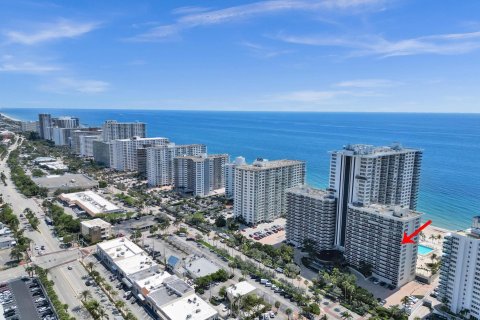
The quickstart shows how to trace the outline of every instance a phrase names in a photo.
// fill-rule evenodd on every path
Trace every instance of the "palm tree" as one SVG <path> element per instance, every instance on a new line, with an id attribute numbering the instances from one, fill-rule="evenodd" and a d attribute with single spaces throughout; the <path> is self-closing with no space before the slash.
<path id="1" fill-rule="evenodd" d="M 404 296 L 401 300 L 402 305 L 403 303 L 403 305 L 405 309 L 410 301 L 408 296 Z"/>
<path id="2" fill-rule="evenodd" d="M 288 317 L 289 320 L 290 318 L 291 313 L 292 315 L 292 309 L 291 308 L 287 308 L 285 311 L 285 312 Z"/>
<path id="3" fill-rule="evenodd" d="M 86 266 L 90 273 L 93 271 L 95 265 L 94 263 L 90 261 L 91 262 L 88 262 Z"/>
<path id="4" fill-rule="evenodd" d="M 341 313 L 341 318 L 345 320 L 349 320 L 353 318 L 352 314 L 351 314 L 347 311 L 345 311 Z"/>
<path id="5" fill-rule="evenodd" d="M 117 300 L 115 303 L 115 307 L 118 309 L 123 309 L 125 306 L 126 305 L 124 301 L 120 300 Z"/>
<path id="6" fill-rule="evenodd" d="M 99 317 L 99 319 L 104 319 L 104 318 L 108 319 L 108 315 L 103 307 L 100 307 L 97 311 L 97 313 Z"/>
<path id="7" fill-rule="evenodd" d="M 104 288 L 108 293 L 112 293 L 110 292 L 114 289 L 113 288 L 110 284 L 106 283 L 108 284 L 105 284 Z"/>
<path id="8" fill-rule="evenodd" d="M 85 302 L 91 297 L 91 292 L 89 290 L 85 290 L 81 292 L 80 291 L 80 296 L 82 301 Z"/>
<path id="9" fill-rule="evenodd" d="M 438 258 L 437 254 L 433 253 L 432 252 L 431 258 L 430 256 L 432 263 L 436 260 L 437 256 Z"/>
<path id="10" fill-rule="evenodd" d="M 328 320 L 328 316 L 325 314 L 323 314 L 320 318 L 320 320 Z"/>

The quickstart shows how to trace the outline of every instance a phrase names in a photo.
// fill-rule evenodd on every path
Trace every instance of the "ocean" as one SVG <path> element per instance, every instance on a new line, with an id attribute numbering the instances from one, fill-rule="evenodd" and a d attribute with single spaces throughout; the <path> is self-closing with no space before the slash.
<path id="1" fill-rule="evenodd" d="M 480 214 L 480 114 L 414 114 L 392 113 L 314 113 L 179 111 L 141 110 L 99 110 L 21 109 L 1 108 L 0 112 L 20 120 L 36 120 L 40 111 L 57 116 L 64 115 L 78 116 L 84 125 L 100 126 L 104 120 L 137 121 L 147 122 L 147 133 L 149 137 L 159 136 L 166 137 L 177 144 L 194 143 L 203 143 L 207 145 L 209 153 L 228 153 L 231 157 L 244 156 L 250 162 L 259 157 L 273 160 L 285 158 L 307 161 L 307 181 L 313 186 L 323 188 L 327 185 L 329 166 L 329 151 L 339 149 L 348 144 L 362 143 L 377 145 L 389 145 L 396 141 L 405 146 L 424 149 L 418 210 L 425 213 L 424 220 L 431 219 L 434 226 L 450 229 L 463 229 L 470 226 L 472 217 Z"/>

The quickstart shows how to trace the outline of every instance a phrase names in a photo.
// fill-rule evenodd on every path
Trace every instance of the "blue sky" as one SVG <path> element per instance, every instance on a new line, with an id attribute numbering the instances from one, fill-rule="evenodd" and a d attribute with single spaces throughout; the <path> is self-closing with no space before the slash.
<path id="1" fill-rule="evenodd" d="M 0 0 L 0 107 L 111 108 L 223 110 L 411 112 L 480 112 L 480 1 L 422 0 L 368 0 L 188 1 L 122 1 L 106 0 L 68 1 Z"/>

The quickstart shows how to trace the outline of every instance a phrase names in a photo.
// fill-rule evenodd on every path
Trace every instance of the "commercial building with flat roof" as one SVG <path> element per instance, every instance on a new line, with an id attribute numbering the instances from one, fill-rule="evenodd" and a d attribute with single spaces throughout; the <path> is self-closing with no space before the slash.
<path id="1" fill-rule="evenodd" d="M 271 221 L 286 214 L 286 197 L 285 190 L 292 187 L 303 185 L 305 182 L 306 169 L 304 161 L 290 160 L 281 160 L 269 161 L 265 159 L 257 159 L 252 165 L 240 165 L 235 168 L 234 212 L 234 216 L 243 218 L 248 224 L 257 224 L 262 222 Z"/>
<path id="2" fill-rule="evenodd" d="M 83 174 L 66 174 L 62 175 L 51 175 L 43 177 L 33 177 L 32 179 L 35 184 L 40 187 L 47 189 L 50 196 L 56 191 L 59 190 L 67 191 L 73 189 L 90 189 L 98 186 L 98 182 L 95 180 Z"/>
<path id="3" fill-rule="evenodd" d="M 227 296 L 231 303 L 232 303 L 237 299 L 245 296 L 251 294 L 255 293 L 256 289 L 256 287 L 246 281 L 241 281 L 241 282 L 234 284 L 227 288 L 226 292 Z"/>
<path id="4" fill-rule="evenodd" d="M 164 319 L 169 320 L 203 320 L 218 319 L 218 312 L 206 302 L 199 297 L 195 294 L 192 295 L 183 297 L 173 302 L 172 302 L 161 308 L 161 313 Z"/>
<path id="5" fill-rule="evenodd" d="M 94 243 L 110 238 L 112 235 L 112 231 L 111 224 L 101 219 L 97 218 L 96 219 L 81 221 L 81 234 L 87 239 L 91 242 Z"/>
<path id="6" fill-rule="evenodd" d="M 189 256 L 185 262 L 184 267 L 190 277 L 194 279 L 201 277 L 207 276 L 216 272 L 221 269 L 218 266 L 209 260 L 203 257 L 193 256 Z"/>
<path id="7" fill-rule="evenodd" d="M 464 231 L 449 233 L 444 237 L 440 271 L 438 297 L 453 313 L 458 314 L 464 312 L 466 313 L 462 317 L 473 319 L 480 319 L 480 216 L 473 217 L 472 227 Z"/>
<path id="8" fill-rule="evenodd" d="M 59 197 L 59 199 L 65 202 L 70 206 L 77 206 L 83 210 L 91 216 L 94 216 L 100 214 L 112 213 L 123 212 L 124 210 L 118 207 L 114 204 L 105 199 L 99 195 L 92 191 L 85 191 L 83 192 L 78 192 L 74 193 L 62 194 Z"/>
<path id="9" fill-rule="evenodd" d="M 335 240 L 336 202 L 332 192 L 313 188 L 305 185 L 286 189 L 286 238 L 288 242 L 293 244 L 298 247 L 302 247 L 307 239 L 310 241 L 316 251 L 329 250 L 333 249 Z"/>
<path id="10" fill-rule="evenodd" d="M 411 234 L 419 228 L 422 214 L 404 207 L 375 204 L 364 206 L 349 204 L 346 227 L 345 258 L 350 265 L 358 269 L 369 268 L 374 276 L 385 282 L 394 286 L 399 287 L 415 279 L 418 250 L 418 236 L 414 237 L 415 244 L 401 244 L 404 233 Z"/>

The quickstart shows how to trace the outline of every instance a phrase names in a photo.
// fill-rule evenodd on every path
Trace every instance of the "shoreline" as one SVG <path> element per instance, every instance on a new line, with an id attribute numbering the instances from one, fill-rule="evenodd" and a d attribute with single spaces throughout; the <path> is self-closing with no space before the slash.
<path id="1" fill-rule="evenodd" d="M 22 122 L 24 120 L 16 119 L 8 115 L 3 112 L 0 112 L 0 115 L 5 118 L 9 119 L 9 120 L 18 122 Z"/>

